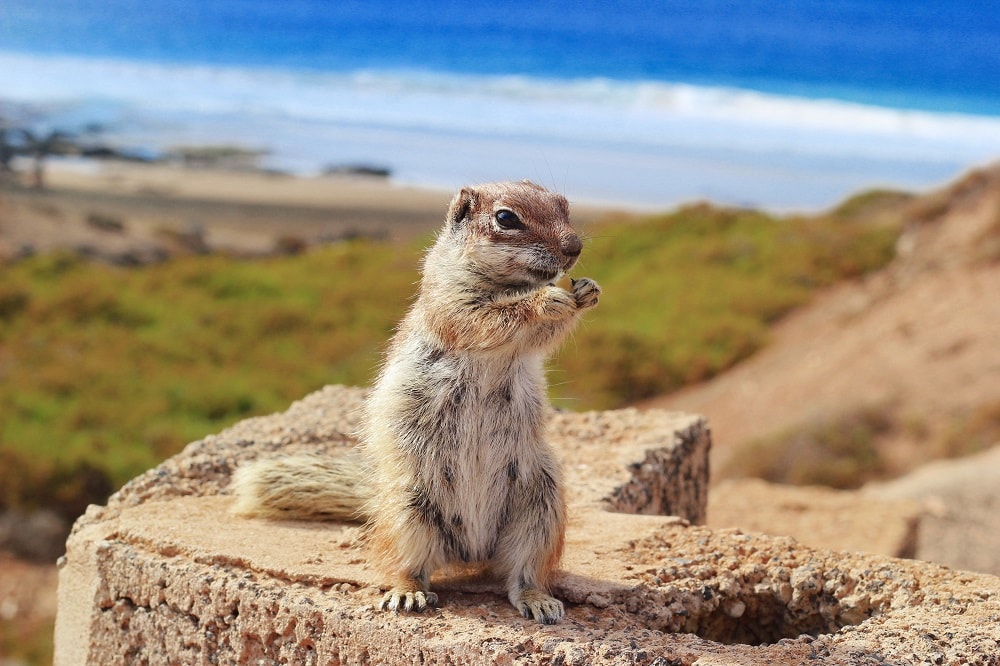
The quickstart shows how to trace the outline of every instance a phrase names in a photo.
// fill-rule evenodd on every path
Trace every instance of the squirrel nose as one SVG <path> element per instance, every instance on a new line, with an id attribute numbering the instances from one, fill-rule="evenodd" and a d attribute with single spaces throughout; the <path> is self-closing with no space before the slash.
<path id="1" fill-rule="evenodd" d="M 560 249 L 565 256 L 570 257 L 578 257 L 582 251 L 582 242 L 578 235 L 574 234 L 569 234 L 561 239 Z"/>

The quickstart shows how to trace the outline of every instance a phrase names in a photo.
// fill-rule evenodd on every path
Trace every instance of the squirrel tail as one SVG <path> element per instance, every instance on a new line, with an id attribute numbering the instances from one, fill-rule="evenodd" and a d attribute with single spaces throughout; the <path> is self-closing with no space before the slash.
<path id="1" fill-rule="evenodd" d="M 354 451 L 338 457 L 307 455 L 256 460 L 237 469 L 233 476 L 231 489 L 236 499 L 231 511 L 239 516 L 283 519 L 365 521 L 364 508 L 370 495 L 369 486 L 366 482 L 365 466 L 360 455 Z"/>

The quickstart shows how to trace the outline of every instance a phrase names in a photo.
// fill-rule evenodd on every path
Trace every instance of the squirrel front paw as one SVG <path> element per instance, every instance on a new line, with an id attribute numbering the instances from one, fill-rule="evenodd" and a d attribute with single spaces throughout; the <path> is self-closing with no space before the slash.
<path id="1" fill-rule="evenodd" d="M 575 296 L 561 287 L 551 285 L 546 287 L 543 293 L 542 312 L 547 319 L 557 320 L 564 319 L 571 317 L 579 307 Z"/>
<path id="2" fill-rule="evenodd" d="M 595 307 L 598 303 L 601 292 L 600 286 L 594 281 L 588 278 L 571 279 L 573 294 L 576 301 L 576 305 L 578 309 L 585 309 Z"/>

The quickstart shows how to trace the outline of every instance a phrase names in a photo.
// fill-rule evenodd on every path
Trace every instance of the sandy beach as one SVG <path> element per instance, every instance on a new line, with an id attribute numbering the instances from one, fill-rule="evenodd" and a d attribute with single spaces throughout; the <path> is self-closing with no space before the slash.
<path id="1" fill-rule="evenodd" d="M 223 251 L 239 255 L 260 255 L 353 237 L 408 242 L 429 234 L 440 225 L 453 192 L 396 185 L 389 179 L 347 175 L 302 177 L 262 172 L 188 168 L 162 164 L 54 160 L 46 169 L 46 189 L 36 190 L 15 182 L 0 191 L 0 257 L 69 247 L 99 256 L 126 257 L 123 263 L 142 263 L 145 257 L 187 250 Z M 605 208 L 576 205 L 573 216 L 581 225 L 607 212 Z"/>
<path id="2" fill-rule="evenodd" d="M 412 214 L 439 210 L 443 202 L 447 203 L 451 193 L 396 185 L 386 178 L 340 175 L 313 177 L 300 177 L 256 171 L 242 171 L 174 166 L 167 164 L 148 164 L 110 161 L 106 162 L 54 162 L 48 170 L 47 184 L 50 189 L 109 194 L 124 196 L 279 206 L 322 208 L 333 210 L 404 211 Z"/>

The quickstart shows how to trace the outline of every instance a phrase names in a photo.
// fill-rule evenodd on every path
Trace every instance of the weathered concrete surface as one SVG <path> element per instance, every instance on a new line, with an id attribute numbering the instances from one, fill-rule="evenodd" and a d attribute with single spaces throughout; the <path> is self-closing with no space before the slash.
<path id="1" fill-rule="evenodd" d="M 875 497 L 852 490 L 838 490 L 822 487 L 805 487 L 769 483 L 760 479 L 729 479 L 713 485 L 709 499 L 707 525 L 714 528 L 737 527 L 745 531 L 792 537 L 809 546 L 838 550 L 859 551 L 896 557 L 915 557 L 918 543 L 925 539 L 924 521 L 928 512 L 924 503 L 910 498 Z"/>
<path id="2" fill-rule="evenodd" d="M 553 415 L 548 429 L 550 440 L 558 447 L 566 466 L 567 482 L 567 500 L 571 505 L 625 513 L 678 516 L 696 524 L 704 524 L 707 510 L 709 477 L 708 459 L 710 436 L 705 422 L 691 416 L 659 410 L 641 412 L 633 408 L 610 412 L 562 413 Z"/>
<path id="3" fill-rule="evenodd" d="M 278 450 L 328 449 L 350 445 L 360 392 L 330 387 L 294 405 L 286 414 L 247 421 L 219 435 L 191 445 L 184 453 L 127 485 L 104 507 L 94 507 L 76 524 L 61 571 L 56 639 L 56 664 L 164 664 L 239 663 L 262 664 L 461 663 L 538 664 L 864 664 L 943 663 L 1000 664 L 1000 579 L 910 561 L 813 549 L 792 540 L 693 526 L 678 518 L 610 512 L 611 498 L 627 497 L 638 508 L 673 502 L 689 506 L 696 500 L 662 496 L 663 480 L 650 482 L 650 491 L 616 489 L 668 469 L 672 448 L 688 446 L 692 462 L 708 455 L 708 432 L 702 420 L 678 414 L 613 413 L 554 417 L 551 437 L 563 453 L 572 497 L 564 567 L 554 582 L 555 593 L 568 602 L 565 622 L 547 627 L 520 618 L 488 577 L 460 577 L 435 581 L 443 606 L 425 615 L 399 616 L 377 611 L 379 577 L 365 560 L 356 526 L 234 519 L 227 515 L 227 477 L 239 461 Z M 674 471 L 699 486 L 696 469 L 708 469 L 693 462 Z M 583 432 L 607 441 L 568 439 Z"/>

